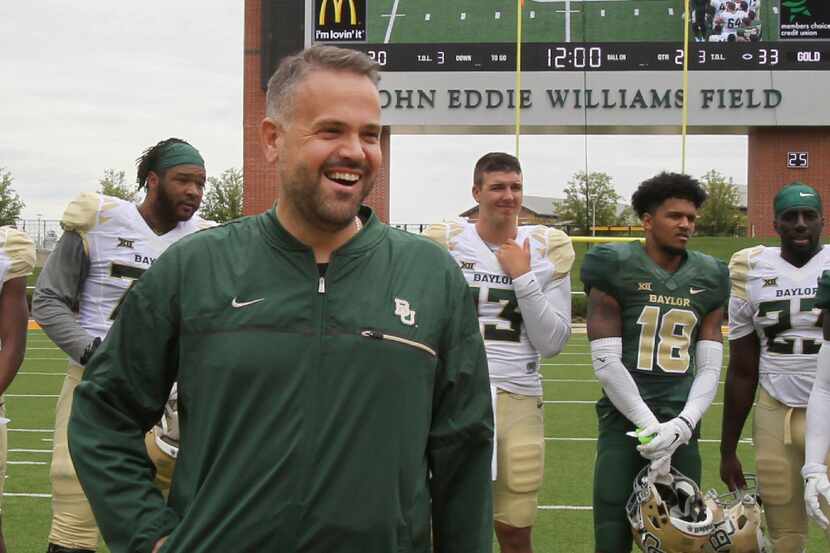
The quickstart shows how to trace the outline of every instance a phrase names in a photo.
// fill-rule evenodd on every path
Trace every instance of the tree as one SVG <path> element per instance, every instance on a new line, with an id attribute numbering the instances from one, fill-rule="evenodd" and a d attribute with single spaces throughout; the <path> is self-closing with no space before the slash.
<path id="1" fill-rule="evenodd" d="M 116 171 L 112 169 L 105 169 L 103 177 L 99 179 L 100 188 L 98 192 L 104 195 L 116 197 L 131 202 L 135 202 L 138 195 L 138 191 L 126 183 L 125 171 Z"/>
<path id="2" fill-rule="evenodd" d="M 611 225 L 617 223 L 617 206 L 621 199 L 614 189 L 611 177 L 605 173 L 599 172 L 587 173 L 578 171 L 568 182 L 565 191 L 565 199 L 557 205 L 557 211 L 561 220 L 570 221 L 583 228 L 585 234 L 590 234 L 591 228 L 594 224 L 598 226 Z"/>
<path id="3" fill-rule="evenodd" d="M 3 167 L 0 167 L 0 225 L 13 225 L 19 217 L 22 210 L 25 204 L 19 197 L 12 187 L 13 181 L 13 177 L 10 171 Z"/>
<path id="4" fill-rule="evenodd" d="M 204 196 L 200 211 L 201 217 L 219 223 L 223 223 L 241 217 L 243 206 L 243 176 L 241 170 L 233 167 L 224 171 L 220 177 L 209 177 L 207 190 Z"/>
<path id="5" fill-rule="evenodd" d="M 743 225 L 743 216 L 739 209 L 740 194 L 732 179 L 728 179 L 717 171 L 713 169 L 706 173 L 701 179 L 701 183 L 709 196 L 699 212 L 696 226 L 699 232 L 711 235 L 737 235 L 738 228 Z"/>

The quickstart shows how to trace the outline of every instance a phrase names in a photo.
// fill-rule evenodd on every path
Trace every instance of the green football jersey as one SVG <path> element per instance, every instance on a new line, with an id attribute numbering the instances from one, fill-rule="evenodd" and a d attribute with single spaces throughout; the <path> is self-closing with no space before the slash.
<path id="1" fill-rule="evenodd" d="M 640 241 L 595 246 L 585 256 L 581 271 L 581 276 L 586 292 L 594 287 L 614 297 L 621 307 L 622 325 L 623 363 L 633 376 L 642 397 L 649 404 L 685 402 L 695 375 L 695 347 L 700 327 L 706 315 L 724 305 L 729 296 L 729 276 L 726 264 L 712 257 L 695 251 L 688 251 L 685 259 L 677 271 L 672 273 L 661 268 L 649 257 Z M 611 402 L 604 394 L 599 405 L 611 407 Z"/>

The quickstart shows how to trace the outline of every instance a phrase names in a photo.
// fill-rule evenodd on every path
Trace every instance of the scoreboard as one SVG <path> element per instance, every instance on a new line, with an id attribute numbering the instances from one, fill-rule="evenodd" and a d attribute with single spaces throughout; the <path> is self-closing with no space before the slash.
<path id="1" fill-rule="evenodd" d="M 526 0 L 520 12 L 516 0 L 307 0 L 264 0 L 263 29 L 262 85 L 275 68 L 278 56 L 269 55 L 271 44 L 285 43 L 289 28 L 301 29 L 303 45 L 322 43 L 363 51 L 378 63 L 382 72 L 380 90 L 384 121 L 395 132 L 511 132 L 519 108 L 524 132 L 678 132 L 682 110 L 688 108 L 689 132 L 740 133 L 758 126 L 830 126 L 830 105 L 822 101 L 820 92 L 830 87 L 830 0 L 741 0 L 689 1 L 698 8 L 687 22 L 683 0 Z M 517 18 L 522 17 L 521 90 L 516 90 Z M 298 15 L 296 27 L 286 21 L 292 9 L 305 12 Z M 688 68 L 688 90 L 684 90 L 682 71 L 685 61 Z M 682 46 L 687 26 L 691 40 L 686 52 Z"/>
<path id="2" fill-rule="evenodd" d="M 683 68 L 684 49 L 680 43 L 526 43 L 522 45 L 522 71 L 677 71 Z M 384 71 L 516 71 L 516 44 L 494 43 L 464 44 L 445 43 L 441 44 L 349 44 L 348 47 L 364 51 L 379 64 Z M 830 70 L 830 45 L 812 42 L 756 43 L 694 43 L 690 45 L 688 70 L 731 71 L 782 70 Z"/>

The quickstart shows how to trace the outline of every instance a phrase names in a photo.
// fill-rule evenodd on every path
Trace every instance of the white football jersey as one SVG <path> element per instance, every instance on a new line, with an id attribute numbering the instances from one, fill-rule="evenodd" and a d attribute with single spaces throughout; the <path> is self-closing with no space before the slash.
<path id="1" fill-rule="evenodd" d="M 542 395 L 539 372 L 540 354 L 531 342 L 521 313 L 511 277 L 504 272 L 494 253 L 495 247 L 487 244 L 480 237 L 473 223 L 431 225 L 424 234 L 447 248 L 460 267 L 475 296 L 481 332 L 485 342 L 491 383 L 510 392 L 526 395 Z M 555 304 L 551 306 L 559 313 L 565 313 L 570 323 L 570 272 L 574 257 L 570 238 L 562 231 L 542 226 L 523 226 L 518 228 L 516 243 L 523 244 L 526 238 L 530 239 L 531 271 L 546 297 Z"/>
<path id="2" fill-rule="evenodd" d="M 819 320 L 820 310 L 815 307 L 818 279 L 824 270 L 830 270 L 830 248 L 824 247 L 802 268 L 793 267 L 781 257 L 779 247 L 757 246 L 739 251 L 733 255 L 729 265 L 732 284 L 729 311 L 729 339 L 734 340 L 755 332 L 760 340 L 759 382 L 771 396 L 790 407 L 806 407 L 815 376 L 817 355 L 823 339 Z"/>
<path id="3" fill-rule="evenodd" d="M 172 243 L 193 232 L 214 225 L 196 216 L 178 224 L 175 228 L 163 235 L 157 235 L 148 225 L 139 212 L 135 204 L 116 198 L 93 193 L 82 193 L 66 207 L 61 223 L 64 230 L 77 232 L 82 238 L 85 251 L 90 261 L 89 273 L 83 284 L 79 304 L 79 325 L 93 336 L 103 338 L 111 326 L 121 301 L 130 287 Z"/>
<path id="4" fill-rule="evenodd" d="M 8 226 L 2 226 L 0 230 L 0 292 L 5 282 L 15 278 L 26 277 L 32 274 L 35 262 L 35 247 L 31 239 L 23 232 Z"/>
<path id="5" fill-rule="evenodd" d="M 738 10 L 734 12 L 722 11 L 717 15 L 722 22 L 721 37 L 727 37 L 736 34 L 738 30 L 743 26 L 743 20 L 748 16 L 745 12 Z"/>

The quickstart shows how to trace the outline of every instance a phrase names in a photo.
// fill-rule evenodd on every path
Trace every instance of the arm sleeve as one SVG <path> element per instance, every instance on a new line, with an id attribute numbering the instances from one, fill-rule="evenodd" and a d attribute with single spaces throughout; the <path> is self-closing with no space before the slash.
<path id="1" fill-rule="evenodd" d="M 32 316 L 44 330 L 49 338 L 75 361 L 79 362 L 87 345 L 94 340 L 92 336 L 80 326 L 74 312 L 78 304 L 82 285 L 89 272 L 89 258 L 85 251 L 81 237 L 75 232 L 66 231 L 62 236 L 51 254 L 38 278 L 32 300 Z"/>
<path id="2" fill-rule="evenodd" d="M 172 532 L 179 522 L 177 513 L 166 505 L 161 493 L 153 484 L 154 468 L 147 455 L 144 434 L 160 419 L 178 369 L 178 316 L 174 311 L 176 304 L 177 271 L 171 269 L 178 261 L 169 249 L 140 280 L 122 304 L 122 314 L 113 325 L 106 339 L 88 364 L 82 381 L 76 388 L 68 429 L 69 450 L 78 476 L 106 542 L 113 553 L 149 553 L 157 539 Z"/>
<path id="3" fill-rule="evenodd" d="M 712 340 L 699 340 L 696 345 L 696 373 L 686 403 L 680 415 L 690 422 L 693 428 L 697 425 L 713 400 L 717 392 L 723 358 L 723 344 Z"/>
<path id="4" fill-rule="evenodd" d="M 818 355 L 818 364 L 815 382 L 812 388 L 808 404 L 806 418 L 806 441 L 805 464 L 803 474 L 819 472 L 813 469 L 817 466 L 824 466 L 830 444 L 830 427 L 826 424 L 830 417 L 830 342 L 824 341 Z"/>
<path id="5" fill-rule="evenodd" d="M 645 403 L 633 378 L 622 362 L 622 339 L 618 337 L 596 339 L 590 342 L 592 362 L 596 375 L 608 397 L 616 408 L 629 420 L 639 428 L 645 428 L 659 421 Z"/>
<path id="6" fill-rule="evenodd" d="M 567 275 L 552 281 L 542 290 L 532 271 L 513 280 L 514 288 L 523 320 L 530 342 L 544 359 L 560 353 L 571 334 L 571 292 L 570 279 Z"/>
<path id="7" fill-rule="evenodd" d="M 491 467 L 493 444 L 493 418 L 486 356 L 473 303 L 469 296 L 469 289 L 460 272 L 454 267 L 448 277 L 450 313 L 440 349 L 433 402 L 433 412 L 428 444 L 428 455 L 431 473 L 432 518 L 435 553 L 463 553 L 492 550 L 492 496 Z"/>

